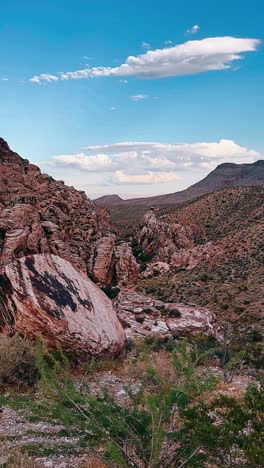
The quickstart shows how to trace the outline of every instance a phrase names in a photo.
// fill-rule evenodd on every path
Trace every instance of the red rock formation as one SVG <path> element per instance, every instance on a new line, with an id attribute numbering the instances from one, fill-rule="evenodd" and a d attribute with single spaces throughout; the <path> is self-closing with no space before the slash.
<path id="1" fill-rule="evenodd" d="M 155 257 L 159 260 L 169 262 L 176 249 L 178 250 L 182 248 L 189 248 L 193 247 L 192 233 L 191 229 L 180 224 L 171 224 L 164 222 L 156 217 L 154 210 L 147 212 L 143 220 L 143 226 L 139 236 L 139 242 L 142 248 L 143 254 L 146 257 Z"/>
<path id="2" fill-rule="evenodd" d="M 118 298 L 115 302 L 115 306 L 119 317 L 124 327 L 128 339 L 134 340 L 138 338 L 154 337 L 167 338 L 173 336 L 193 336 L 201 333 L 205 333 L 221 340 L 221 330 L 216 320 L 216 316 L 212 312 L 205 308 L 195 305 L 190 305 L 166 303 L 138 293 L 132 290 L 124 290 L 119 294 Z"/>
<path id="3" fill-rule="evenodd" d="M 153 210 L 146 213 L 143 220 L 143 226 L 139 236 L 139 241 L 144 257 L 153 261 L 149 264 L 144 276 L 148 277 L 155 273 L 163 274 L 168 271 L 170 267 L 192 269 L 201 262 L 208 260 L 217 254 L 217 247 L 211 242 L 199 245 L 194 245 L 194 233 L 191 227 L 176 223 L 169 223 L 156 217 L 155 213 Z M 198 227 L 193 226 L 194 229 Z"/>
<path id="4" fill-rule="evenodd" d="M 0 332 L 5 333 L 16 330 L 20 334 L 34 338 L 39 336 L 51 347 L 58 346 L 77 355 L 97 355 L 105 353 L 109 355 L 114 355 L 122 351 L 125 345 L 125 335 L 114 310 L 111 302 L 101 290 L 89 279 L 85 273 L 78 271 L 67 261 L 57 256 L 46 254 L 40 254 L 22 258 L 4 267 L 0 276 Z"/>
<path id="5" fill-rule="evenodd" d="M 39 168 L 20 157 L 10 150 L 6 142 L 0 139 L 0 206 L 1 210 L 0 223 L 0 261 L 4 264 L 29 254 L 44 253 L 49 252 L 68 260 L 78 268 L 91 274 L 88 268 L 91 251 L 94 243 L 102 236 L 103 231 L 105 236 L 110 230 L 110 222 L 108 212 L 103 209 L 98 209 L 87 197 L 84 192 L 80 192 L 71 187 L 65 186 L 63 182 L 57 181 L 45 174 L 41 174 Z"/>
<path id="6" fill-rule="evenodd" d="M 115 270 L 116 274 L 117 282 L 120 286 L 126 286 L 133 283 L 139 278 L 140 274 L 140 268 L 134 256 L 133 255 L 132 250 L 128 243 L 122 242 L 116 246 L 115 251 Z"/>
<path id="7" fill-rule="evenodd" d="M 17 258 L 38 253 L 51 253 L 71 262 L 77 268 L 87 273 L 95 281 L 102 286 L 110 284 L 114 275 L 119 283 L 119 272 L 129 280 L 130 273 L 134 278 L 136 266 L 132 266 L 131 254 L 127 245 L 126 252 L 128 270 L 124 272 L 125 258 L 120 259 L 119 247 L 115 258 L 115 237 L 111 232 L 111 224 L 109 214 L 106 209 L 97 207 L 84 193 L 76 190 L 72 187 L 65 186 L 63 182 L 57 181 L 45 174 L 41 174 L 40 169 L 10 150 L 6 142 L 0 138 L 0 266 L 5 265 Z"/>

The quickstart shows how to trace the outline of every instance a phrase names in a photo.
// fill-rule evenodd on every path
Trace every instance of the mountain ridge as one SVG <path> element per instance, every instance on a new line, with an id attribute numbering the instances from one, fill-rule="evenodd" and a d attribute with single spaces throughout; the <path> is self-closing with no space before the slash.
<path id="1" fill-rule="evenodd" d="M 124 200 L 117 195 L 107 195 L 94 200 L 94 201 L 97 206 L 133 205 L 152 206 L 150 205 L 159 206 L 169 204 L 179 204 L 193 199 L 199 196 L 232 187 L 247 186 L 252 186 L 264 185 L 264 160 L 259 160 L 253 163 L 248 163 L 238 164 L 229 162 L 220 164 L 204 178 L 186 189 L 178 192 L 150 197 L 142 198 L 136 198 Z"/>

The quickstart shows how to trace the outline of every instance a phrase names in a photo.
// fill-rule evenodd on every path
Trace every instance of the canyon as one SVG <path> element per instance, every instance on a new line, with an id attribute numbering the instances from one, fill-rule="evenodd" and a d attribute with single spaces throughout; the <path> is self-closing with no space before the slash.
<path id="1" fill-rule="evenodd" d="M 41 172 L 38 167 L 13 152 L 4 140 L 0 138 L 0 333 L 18 332 L 29 337 L 41 336 L 50 346 L 59 346 L 68 351 L 78 354 L 96 355 L 105 353 L 118 354 L 124 349 L 126 340 L 155 335 L 163 337 L 208 333 L 219 338 L 221 334 L 217 320 L 223 321 L 226 317 L 221 307 L 230 311 L 235 308 L 229 304 L 235 290 L 245 283 L 248 294 L 253 296 L 246 305 L 239 303 L 234 307 L 241 312 L 236 318 L 234 311 L 230 314 L 236 321 L 244 316 L 248 332 L 258 322 L 258 329 L 261 324 L 261 299 L 263 267 L 263 215 L 264 196 L 262 162 L 238 167 L 236 181 L 240 180 L 240 187 L 233 187 L 207 194 L 181 204 L 176 203 L 150 208 L 147 199 L 145 207 L 119 205 L 106 208 L 90 200 L 85 194 Z M 234 164 L 221 169 L 217 168 L 208 177 L 210 189 L 222 187 L 218 174 L 234 176 Z M 230 298 L 222 292 L 216 299 L 216 289 L 227 282 Z M 179 310 L 179 316 L 170 316 L 170 309 Z M 206 279 L 206 287 L 202 288 L 201 277 Z M 260 281 L 258 289 L 256 285 L 256 270 Z M 220 282 L 215 279 L 219 275 L 223 278 Z M 256 177 L 256 167 L 260 170 Z M 247 181 L 254 185 L 246 186 Z"/>

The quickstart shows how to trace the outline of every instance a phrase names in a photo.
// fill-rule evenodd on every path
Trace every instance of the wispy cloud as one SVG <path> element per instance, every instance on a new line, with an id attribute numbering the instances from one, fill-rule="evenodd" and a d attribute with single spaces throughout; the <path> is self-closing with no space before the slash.
<path id="1" fill-rule="evenodd" d="M 151 44 L 147 42 L 143 41 L 141 44 L 141 47 L 144 49 L 149 50 L 151 48 Z"/>
<path id="2" fill-rule="evenodd" d="M 199 31 L 200 27 L 199 25 L 194 25 L 194 26 L 186 31 L 188 34 L 195 34 Z"/>
<path id="3" fill-rule="evenodd" d="M 62 72 L 57 75 L 46 73 L 35 76 L 29 80 L 34 83 L 50 82 L 55 81 L 74 80 L 101 77 L 124 77 L 133 76 L 143 79 L 157 79 L 172 76 L 189 75 L 216 70 L 224 70 L 230 68 L 232 63 L 243 58 L 242 53 L 255 51 L 260 43 L 260 39 L 238 38 L 226 36 L 227 37 L 213 37 L 200 40 L 193 40 L 171 47 L 166 47 L 162 49 L 149 50 L 144 54 L 136 56 L 129 56 L 124 63 L 116 67 L 107 67 L 103 66 L 83 69 L 74 71 Z"/>
<path id="4" fill-rule="evenodd" d="M 146 99 L 148 98 L 148 95 L 144 94 L 137 94 L 135 95 L 129 96 L 129 99 L 133 101 L 137 101 L 135 102 Z"/>

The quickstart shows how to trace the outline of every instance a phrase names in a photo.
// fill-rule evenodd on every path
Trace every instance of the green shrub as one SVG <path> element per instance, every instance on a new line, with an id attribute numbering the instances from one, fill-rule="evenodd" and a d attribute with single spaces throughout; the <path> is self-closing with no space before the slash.
<path id="1" fill-rule="evenodd" d="M 81 429 L 83 435 L 82 444 L 94 449 L 98 446 L 107 448 L 102 456 L 111 466 L 122 467 L 139 467 L 152 468 L 176 466 L 192 461 L 197 464 L 201 457 L 197 446 L 193 451 L 193 446 L 186 440 L 183 445 L 181 441 L 182 433 L 182 426 L 181 415 L 190 403 L 199 401 L 200 397 L 215 386 L 217 380 L 209 376 L 205 378 L 198 377 L 196 370 L 197 358 L 193 359 L 188 350 L 187 342 L 183 341 L 175 345 L 172 356 L 177 378 L 175 385 L 168 384 L 167 380 L 162 378 L 153 366 L 145 351 L 143 355 L 147 366 L 138 390 L 126 389 L 132 403 L 127 407 L 120 406 L 106 391 L 99 395 L 91 395 L 87 388 L 80 387 L 76 388 L 69 372 L 69 364 L 64 357 L 64 363 L 56 361 L 53 356 L 49 358 L 38 350 L 37 360 L 41 376 L 41 388 L 48 397 L 49 404 L 53 406 L 53 414 L 65 424 L 72 424 Z M 151 384 L 152 392 L 148 391 Z"/>
<path id="2" fill-rule="evenodd" d="M 137 320 L 135 321 L 141 324 L 143 324 L 145 320 L 145 318 L 141 316 L 136 316 L 135 320 Z"/>

